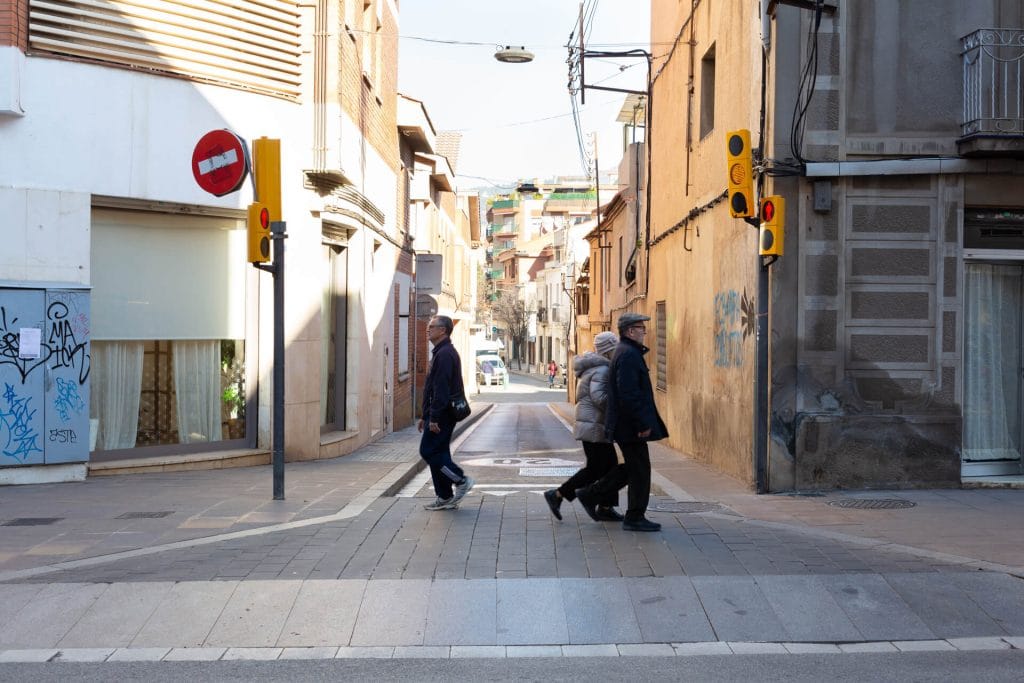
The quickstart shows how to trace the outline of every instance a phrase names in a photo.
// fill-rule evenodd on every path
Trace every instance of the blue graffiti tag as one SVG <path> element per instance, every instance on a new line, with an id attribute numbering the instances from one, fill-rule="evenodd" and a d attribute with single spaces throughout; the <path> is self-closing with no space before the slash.
<path id="1" fill-rule="evenodd" d="M 30 424 L 37 410 L 30 410 L 29 404 L 32 397 L 20 398 L 16 395 L 13 386 L 5 382 L 5 390 L 3 395 L 4 405 L 0 406 L 0 425 L 7 430 L 7 440 L 2 451 L 3 455 L 25 462 L 33 452 L 43 452 L 36 442 L 39 436 Z"/>
<path id="2" fill-rule="evenodd" d="M 54 407 L 61 419 L 66 423 L 71 420 L 71 413 L 73 412 L 77 415 L 81 414 L 85 407 L 85 403 L 78 393 L 78 384 L 59 377 L 56 380 L 56 396 L 54 400 Z"/>
<path id="3" fill-rule="evenodd" d="M 741 324 L 742 312 L 739 294 L 733 290 L 717 293 L 714 298 L 714 329 L 715 365 L 719 367 L 739 367 L 743 365 L 743 350 L 742 346 L 744 335 Z"/>

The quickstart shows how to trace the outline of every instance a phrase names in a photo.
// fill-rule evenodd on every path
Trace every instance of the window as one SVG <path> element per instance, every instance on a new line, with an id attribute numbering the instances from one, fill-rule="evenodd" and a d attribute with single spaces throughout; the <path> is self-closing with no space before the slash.
<path id="1" fill-rule="evenodd" d="M 656 333 L 656 387 L 660 390 L 667 390 L 667 354 L 666 301 L 658 301 L 656 305 L 655 321 Z"/>
<path id="2" fill-rule="evenodd" d="M 334 242 L 324 244 L 324 263 L 321 314 L 321 413 L 322 431 L 342 431 L 346 429 L 347 319 L 347 249 L 342 245 Z"/>
<path id="3" fill-rule="evenodd" d="M 704 137 L 713 130 L 715 113 L 715 47 L 713 43 L 711 48 L 707 51 L 701 61 L 700 112 L 700 138 Z"/>
<path id="4" fill-rule="evenodd" d="M 622 236 L 619 236 L 618 241 L 618 285 L 621 289 L 623 285 L 623 240 Z"/>
<path id="5" fill-rule="evenodd" d="M 411 276 L 399 272 L 396 276 L 398 280 L 397 288 L 398 292 L 398 333 L 397 370 L 400 379 L 409 373 L 410 369 L 410 318 Z"/>
<path id="6" fill-rule="evenodd" d="M 98 452 L 142 447 L 193 444 L 192 450 L 208 448 L 211 443 L 233 441 L 236 448 L 246 436 L 246 407 L 252 397 L 247 395 L 245 353 L 246 232 L 237 220 L 128 211 L 95 210 L 92 219 L 91 271 L 93 275 L 90 419 L 95 420 Z"/>

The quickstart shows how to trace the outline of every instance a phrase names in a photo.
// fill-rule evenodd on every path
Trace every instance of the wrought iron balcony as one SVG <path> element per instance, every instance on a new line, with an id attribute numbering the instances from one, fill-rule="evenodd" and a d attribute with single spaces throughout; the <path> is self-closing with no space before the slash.
<path id="1" fill-rule="evenodd" d="M 974 31 L 961 39 L 963 75 L 963 118 L 958 148 L 963 156 L 1024 156 L 1024 60 L 1024 30 L 987 28 Z"/>

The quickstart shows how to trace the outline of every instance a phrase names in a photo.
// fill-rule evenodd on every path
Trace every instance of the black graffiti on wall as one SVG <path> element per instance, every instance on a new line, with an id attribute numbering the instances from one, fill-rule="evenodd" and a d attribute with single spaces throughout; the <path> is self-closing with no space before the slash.
<path id="1" fill-rule="evenodd" d="M 87 348 L 89 330 L 87 317 L 82 313 L 71 315 L 67 303 L 59 300 L 51 302 L 47 310 L 47 320 L 48 332 L 46 342 L 53 360 L 52 369 L 66 367 L 79 370 L 79 384 L 84 384 L 90 371 L 90 358 Z"/>
<path id="2" fill-rule="evenodd" d="M 13 366 L 18 372 L 23 385 L 27 377 L 37 368 L 45 364 L 49 357 L 49 349 L 41 345 L 39 358 L 25 359 L 19 358 L 20 342 L 20 329 L 16 324 L 19 318 L 9 315 L 5 308 L 0 305 L 0 366 L 7 365 Z"/>
<path id="3" fill-rule="evenodd" d="M 17 317 L 10 315 L 4 307 L 0 305 L 0 366 L 7 365 L 12 366 L 18 371 L 22 385 L 32 372 L 51 361 L 51 369 L 68 368 L 78 370 L 78 384 L 84 384 L 89 374 L 91 365 L 88 350 L 89 322 L 86 314 L 78 312 L 73 314 L 66 302 L 58 300 L 52 302 L 47 309 L 46 336 L 41 339 L 38 358 L 20 358 L 20 328 Z"/>

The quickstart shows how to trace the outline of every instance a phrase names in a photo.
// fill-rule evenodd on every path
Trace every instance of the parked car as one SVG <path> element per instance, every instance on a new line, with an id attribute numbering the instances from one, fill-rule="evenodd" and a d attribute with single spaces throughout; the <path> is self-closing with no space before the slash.
<path id="1" fill-rule="evenodd" d="M 507 370 L 501 358 L 495 355 L 481 355 L 476 357 L 476 370 L 478 383 L 481 385 L 506 385 L 508 382 L 508 375 Z"/>

